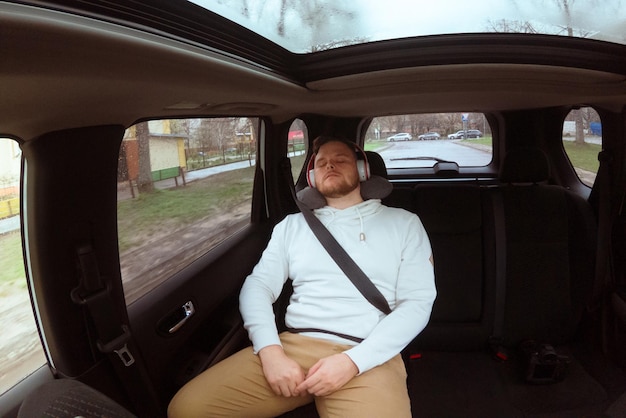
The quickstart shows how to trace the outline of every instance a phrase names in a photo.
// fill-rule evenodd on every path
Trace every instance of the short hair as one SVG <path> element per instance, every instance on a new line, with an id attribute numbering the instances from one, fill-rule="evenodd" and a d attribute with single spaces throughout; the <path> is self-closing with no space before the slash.
<path id="1" fill-rule="evenodd" d="M 322 146 L 328 143 L 333 142 L 339 142 L 345 144 L 349 148 L 354 151 L 356 157 L 358 154 L 358 146 L 353 142 L 344 138 L 323 135 L 317 137 L 313 142 L 313 154 L 317 154 Z"/>

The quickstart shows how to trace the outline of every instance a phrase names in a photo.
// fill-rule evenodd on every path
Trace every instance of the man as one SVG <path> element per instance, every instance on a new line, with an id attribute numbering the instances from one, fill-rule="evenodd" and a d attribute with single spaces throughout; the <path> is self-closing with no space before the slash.
<path id="1" fill-rule="evenodd" d="M 170 404 L 168 413 L 171 418 L 196 417 L 273 417 L 314 401 L 321 417 L 411 417 L 410 404 L 406 386 L 406 373 L 399 353 L 427 324 L 436 295 L 430 243 L 418 216 L 403 210 L 384 206 L 376 199 L 364 201 L 361 195 L 355 145 L 335 138 L 321 137 L 314 142 L 314 184 L 326 201 L 326 206 L 314 212 L 385 297 L 393 312 L 387 316 L 369 303 L 340 269 L 313 234 L 301 213 L 289 215 L 277 225 L 259 263 L 245 281 L 240 294 L 240 310 L 253 346 L 226 359 L 195 378 L 179 391 Z M 292 280 L 294 290 L 284 320 L 291 331 L 278 334 L 272 307 L 288 278 Z"/>

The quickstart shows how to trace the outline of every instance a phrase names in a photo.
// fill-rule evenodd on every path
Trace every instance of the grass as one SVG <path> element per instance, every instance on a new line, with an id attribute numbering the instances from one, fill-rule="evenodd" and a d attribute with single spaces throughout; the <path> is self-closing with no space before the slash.
<path id="1" fill-rule="evenodd" d="M 491 148 L 492 144 L 492 137 L 490 136 L 484 136 L 480 138 L 469 139 L 465 140 L 461 140 L 461 142 L 466 142 L 476 144 L 490 146 Z"/>
<path id="2" fill-rule="evenodd" d="M 599 166 L 599 162 L 597 158 L 598 154 L 601 150 L 601 145 L 588 143 L 580 145 L 572 141 L 563 141 L 564 148 L 573 166 L 590 172 L 597 173 Z M 489 136 L 481 138 L 462 140 L 465 142 L 490 146 L 492 145 L 492 138 Z"/>
<path id="3" fill-rule="evenodd" d="M 254 173 L 254 166 L 244 169 L 231 171 L 214 175 L 202 180 L 189 183 L 185 186 L 173 189 L 157 190 L 151 193 L 143 194 L 134 199 L 118 202 L 118 223 L 120 250 L 123 251 L 140 243 L 147 238 L 157 235 L 167 229 L 171 230 L 189 225 L 200 219 L 227 212 L 242 201 L 251 198 Z"/>
<path id="4" fill-rule="evenodd" d="M 25 274 L 21 243 L 21 236 L 19 231 L 15 231 L 7 234 L 0 235 L 0 267 L 0 285 L 9 284 L 15 282 L 21 281 L 22 287 L 26 286 Z"/>
<path id="5" fill-rule="evenodd" d="M 374 151 L 382 147 L 387 145 L 387 141 L 367 141 L 364 145 L 363 149 L 366 151 Z"/>
<path id="6" fill-rule="evenodd" d="M 563 141 L 564 147 L 571 162 L 574 167 L 580 168 L 597 174 L 599 167 L 598 154 L 602 149 L 601 145 L 586 143 L 581 145 L 577 144 L 572 141 Z"/>

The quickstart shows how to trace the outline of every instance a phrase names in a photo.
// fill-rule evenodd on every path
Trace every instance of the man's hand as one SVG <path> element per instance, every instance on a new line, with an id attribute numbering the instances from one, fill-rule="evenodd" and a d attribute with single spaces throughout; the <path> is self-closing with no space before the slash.
<path id="1" fill-rule="evenodd" d="M 297 391 L 296 387 L 304 381 L 305 373 L 298 363 L 288 357 L 284 352 L 281 346 L 277 345 L 271 345 L 260 350 L 258 354 L 261 361 L 265 377 L 270 386 L 275 393 L 286 397 L 297 396 L 302 392 Z M 301 393 L 306 394 L 306 391 Z"/>
<path id="2" fill-rule="evenodd" d="M 341 388 L 354 377 L 359 373 L 358 368 L 348 355 L 342 353 L 323 358 L 311 367 L 304 381 L 297 386 L 296 392 L 301 393 L 307 393 L 317 396 L 326 396 Z"/>

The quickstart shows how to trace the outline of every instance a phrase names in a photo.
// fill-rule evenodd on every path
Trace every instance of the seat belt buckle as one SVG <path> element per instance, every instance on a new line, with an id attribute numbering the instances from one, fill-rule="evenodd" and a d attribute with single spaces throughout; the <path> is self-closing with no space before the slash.
<path id="1" fill-rule="evenodd" d="M 134 364 L 135 360 L 127 345 L 131 335 L 129 329 L 126 325 L 122 325 L 122 334 L 107 343 L 97 342 L 97 347 L 102 353 L 109 354 L 113 352 L 117 354 L 123 364 L 127 367 Z"/>
<path id="2" fill-rule="evenodd" d="M 504 362 L 509 360 L 509 355 L 507 349 L 503 345 L 503 339 L 501 338 L 491 337 L 489 343 L 489 345 L 492 355 L 496 360 Z"/>

